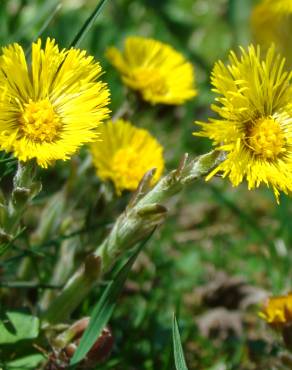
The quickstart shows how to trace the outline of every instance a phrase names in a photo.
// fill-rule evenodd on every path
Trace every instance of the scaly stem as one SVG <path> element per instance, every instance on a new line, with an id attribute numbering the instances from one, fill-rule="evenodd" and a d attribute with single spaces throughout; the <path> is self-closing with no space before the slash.
<path id="1" fill-rule="evenodd" d="M 18 168 L 13 180 L 13 189 L 9 200 L 3 204 L 1 204 L 1 215 L 0 238 L 0 245 L 2 246 L 15 238 L 15 237 L 19 231 L 19 227 L 20 221 L 26 209 L 29 202 L 38 194 L 41 189 L 41 184 L 35 181 L 36 166 L 35 162 L 31 161 L 27 163 L 18 162 Z"/>
<path id="2" fill-rule="evenodd" d="M 50 305 L 47 310 L 43 315 L 44 325 L 55 324 L 67 318 L 70 314 L 84 299 L 103 274 L 109 270 L 117 260 L 121 256 L 138 242 L 142 240 L 157 226 L 163 223 L 167 214 L 167 210 L 163 204 L 175 194 L 181 191 L 185 185 L 190 183 L 196 179 L 206 175 L 222 160 L 217 152 L 212 152 L 201 156 L 194 160 L 187 162 L 187 156 L 184 157 L 178 169 L 171 172 L 164 177 L 150 190 L 149 190 L 154 171 L 150 171 L 144 177 L 136 193 L 125 211 L 117 219 L 111 231 L 102 244 L 98 246 L 90 258 L 94 261 L 98 261 L 98 269 L 94 272 L 94 264 L 92 264 L 90 275 L 84 267 L 73 275 L 60 294 Z"/>

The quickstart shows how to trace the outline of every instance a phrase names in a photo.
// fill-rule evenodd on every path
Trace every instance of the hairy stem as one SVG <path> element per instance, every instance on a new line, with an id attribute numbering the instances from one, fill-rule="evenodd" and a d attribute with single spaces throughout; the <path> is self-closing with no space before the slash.
<path id="1" fill-rule="evenodd" d="M 164 204 L 168 200 L 174 195 L 182 190 L 184 186 L 209 173 L 222 159 L 217 152 L 211 152 L 188 162 L 187 154 L 183 159 L 179 167 L 165 176 L 150 190 L 150 183 L 155 171 L 149 171 L 144 177 L 126 210 L 119 216 L 109 234 L 100 246 L 97 247 L 90 258 L 94 260 L 98 261 L 98 269 L 94 272 L 94 264 L 93 264 L 89 275 L 87 269 L 83 267 L 76 272 L 68 282 L 58 297 L 53 301 L 43 315 L 44 325 L 55 324 L 67 318 L 70 314 L 84 299 L 103 274 L 111 268 L 118 258 L 131 248 L 138 242 L 142 240 L 157 226 L 163 223 L 167 215 L 167 210 Z"/>

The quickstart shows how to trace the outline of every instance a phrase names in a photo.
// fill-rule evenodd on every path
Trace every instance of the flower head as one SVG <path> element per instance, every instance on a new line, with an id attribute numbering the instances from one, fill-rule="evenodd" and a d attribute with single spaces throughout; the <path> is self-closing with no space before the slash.
<path id="1" fill-rule="evenodd" d="M 122 190 L 135 190 L 145 173 L 152 168 L 156 168 L 156 172 L 153 178 L 153 184 L 157 182 L 161 175 L 164 167 L 163 152 L 163 148 L 158 142 L 147 130 L 134 127 L 130 122 L 128 122 L 121 119 L 115 122 L 109 121 L 101 126 L 101 142 L 92 143 L 91 148 L 94 164 L 96 168 L 97 174 L 102 180 L 110 180 L 114 183 L 117 193 L 120 194 Z"/>
<path id="2" fill-rule="evenodd" d="M 290 37 L 292 30 L 292 0 L 264 0 L 252 9 L 251 23 L 254 40 L 261 45 L 261 46 L 265 51 L 270 47 L 271 43 L 275 44 L 278 51 L 286 57 L 291 67 L 292 63 L 292 55 L 290 43 Z"/>
<path id="3" fill-rule="evenodd" d="M 282 296 L 270 297 L 264 305 L 261 312 L 260 311 L 259 316 L 263 319 L 269 324 L 275 328 L 281 328 L 286 325 L 292 323 L 292 293 Z"/>
<path id="4" fill-rule="evenodd" d="M 194 74 L 192 65 L 186 61 L 184 57 L 170 46 L 161 42 L 151 39 L 140 37 L 128 37 L 125 42 L 123 53 L 114 47 L 109 48 L 106 53 L 108 58 L 117 70 L 121 73 L 123 82 L 129 87 L 140 92 L 144 100 L 153 104 L 157 103 L 170 104 L 181 104 L 198 94 L 194 88 Z"/>
<path id="5" fill-rule="evenodd" d="M 212 106 L 213 110 L 219 114 L 220 118 L 210 119 L 210 123 L 198 123 L 202 129 L 194 135 L 211 138 L 216 149 L 226 152 L 226 159 L 209 175 L 208 179 L 219 171 L 223 171 L 223 176 L 228 176 L 235 187 L 242 182 L 243 178 L 247 180 L 249 189 L 257 187 L 262 183 L 272 187 L 277 198 L 280 190 L 286 193 L 292 190 L 292 98 L 290 82 L 292 74 L 284 71 L 284 60 L 279 55 L 275 55 L 274 48 L 270 48 L 265 58 L 261 58 L 260 49 L 250 46 L 247 51 L 242 48 L 240 59 L 231 51 L 229 65 L 225 66 L 221 61 L 216 64 L 212 73 L 212 82 L 215 92 L 219 95 L 216 99 L 216 103 Z"/>
<path id="6" fill-rule="evenodd" d="M 2 98 L 0 102 L 0 149 L 13 153 L 20 161 L 26 161 L 35 158 L 40 166 L 46 167 L 52 162 L 58 159 L 66 160 L 84 143 L 91 142 L 97 139 L 99 123 L 108 116 L 109 91 L 106 84 L 96 80 L 101 74 L 101 66 L 90 56 L 86 56 L 86 52 L 76 49 L 60 50 L 53 40 L 47 39 L 44 49 L 40 40 L 32 44 L 32 50 L 31 63 L 27 63 L 24 52 L 21 46 L 17 44 L 13 44 L 2 49 L 3 53 L 0 57 L 0 82 Z"/>

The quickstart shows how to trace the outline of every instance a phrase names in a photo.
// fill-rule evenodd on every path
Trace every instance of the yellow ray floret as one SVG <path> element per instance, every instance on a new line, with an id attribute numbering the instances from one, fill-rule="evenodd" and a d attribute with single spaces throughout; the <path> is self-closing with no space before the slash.
<path id="1" fill-rule="evenodd" d="M 96 168 L 97 174 L 102 180 L 111 180 L 115 186 L 118 196 L 124 190 L 135 190 L 145 173 L 152 168 L 157 168 L 151 184 L 156 184 L 164 169 L 163 148 L 158 142 L 147 130 L 134 127 L 130 122 L 128 122 L 121 119 L 115 122 L 110 121 L 102 125 L 100 129 L 101 135 L 101 141 L 91 144 L 91 150 L 93 158 L 93 162 Z"/>
<path id="2" fill-rule="evenodd" d="M 291 37 L 292 27 L 292 0 L 263 0 L 256 6 L 253 9 L 251 17 L 251 22 L 253 37 L 254 41 L 260 44 L 265 52 L 270 46 L 272 42 L 275 44 L 278 51 L 286 57 L 290 68 L 292 65 Z"/>
<path id="3" fill-rule="evenodd" d="M 250 46 L 247 50 L 241 49 L 241 54 L 239 58 L 231 51 L 230 56 L 230 63 L 226 66 L 221 62 L 216 63 L 212 73 L 211 81 L 218 96 L 211 108 L 218 114 L 220 118 L 210 119 L 208 123 L 198 122 L 202 129 L 194 135 L 211 138 L 216 149 L 226 152 L 226 159 L 210 174 L 208 178 L 220 171 L 231 180 L 232 184 L 236 187 L 246 177 L 249 189 L 257 187 L 262 183 L 272 187 L 278 201 L 279 190 L 288 194 L 292 189 L 292 95 L 290 82 L 292 75 L 284 70 L 285 60 L 276 54 L 273 47 L 269 49 L 265 58 L 261 58 L 259 47 Z"/>
<path id="4" fill-rule="evenodd" d="M 269 324 L 275 328 L 280 328 L 288 324 L 292 324 L 292 293 L 286 295 L 280 296 L 270 297 L 264 305 L 261 312 L 260 311 L 259 316 L 263 319 Z"/>
<path id="5" fill-rule="evenodd" d="M 48 39 L 43 49 L 41 39 L 32 44 L 32 50 L 31 63 L 27 63 L 22 47 L 16 43 L 3 48 L 0 58 L 0 87 L 1 91 L 0 112 L 0 149 L 14 154 L 20 161 L 26 161 L 35 158 L 40 166 L 46 167 L 54 161 L 59 159 L 66 160 L 84 143 L 91 142 L 97 139 L 99 123 L 108 116 L 109 91 L 106 84 L 96 80 L 102 73 L 100 65 L 90 56 L 86 56 L 86 52 L 76 49 L 59 49 L 54 40 Z"/>
<path id="6" fill-rule="evenodd" d="M 140 92 L 144 100 L 154 104 L 158 103 L 169 104 L 181 104 L 198 94 L 194 87 L 194 73 L 192 65 L 186 61 L 184 57 L 170 46 L 161 42 L 151 39 L 140 37 L 128 37 L 125 41 L 124 49 L 123 53 L 114 47 L 108 49 L 106 55 L 115 68 L 121 73 L 123 82 L 129 87 Z"/>
<path id="7" fill-rule="evenodd" d="M 263 0 L 262 3 L 262 4 L 266 4 L 264 5 L 269 6 L 271 11 L 281 13 L 281 14 L 286 13 L 292 13 L 292 1 L 290 0 Z"/>

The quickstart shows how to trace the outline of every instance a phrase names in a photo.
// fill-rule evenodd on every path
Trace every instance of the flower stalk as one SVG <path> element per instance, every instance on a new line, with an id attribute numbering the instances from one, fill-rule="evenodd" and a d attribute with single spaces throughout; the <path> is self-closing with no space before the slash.
<path id="1" fill-rule="evenodd" d="M 9 200 L 5 200 L 4 196 L 1 200 L 1 216 L 0 239 L 0 245 L 4 245 L 12 241 L 17 235 L 20 229 L 19 224 L 22 217 L 29 203 L 41 190 L 41 183 L 35 180 L 37 166 L 33 160 L 27 163 L 18 162 L 18 167 L 13 180 L 13 189 Z"/>
<path id="2" fill-rule="evenodd" d="M 217 152 L 211 152 L 188 162 L 188 157 L 186 154 L 178 168 L 165 176 L 151 189 L 151 183 L 155 170 L 148 171 L 142 180 L 137 190 L 125 211 L 119 216 L 109 234 L 102 244 L 96 248 L 92 255 L 88 257 L 88 261 L 92 262 L 96 261 L 96 270 L 93 262 L 91 263 L 90 274 L 86 264 L 74 274 L 65 286 L 59 296 L 50 304 L 48 308 L 43 314 L 43 327 L 47 327 L 50 324 L 56 324 L 66 319 L 75 308 L 81 303 L 98 281 L 102 275 L 110 269 L 120 256 L 129 250 L 138 242 L 142 240 L 157 226 L 163 223 L 167 215 L 167 209 L 164 204 L 174 195 L 181 191 L 185 186 L 193 181 L 206 175 L 222 160 L 222 156 Z"/>

